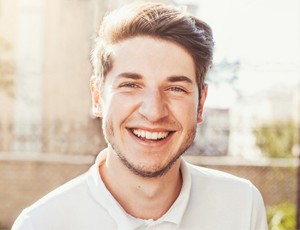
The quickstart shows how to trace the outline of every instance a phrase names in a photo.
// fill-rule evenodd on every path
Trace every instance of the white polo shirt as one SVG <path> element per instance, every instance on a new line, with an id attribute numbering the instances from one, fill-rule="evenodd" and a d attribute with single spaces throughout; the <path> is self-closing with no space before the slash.
<path id="1" fill-rule="evenodd" d="M 105 156 L 100 153 L 95 163 L 89 171 L 54 190 L 28 208 L 24 209 L 13 225 L 12 230 L 66 230 L 70 229 L 75 230 L 91 230 L 102 229 L 106 230 L 115 229 L 123 230 L 156 229 L 162 230 L 173 229 L 229 230 L 267 230 L 266 216 L 263 201 L 259 192 L 249 181 L 218 171 L 195 166 L 187 163 L 181 158 L 181 170 L 183 179 L 183 183 L 180 195 L 165 215 L 156 220 L 146 220 L 135 218 L 127 214 L 106 188 L 99 174 L 98 166 L 105 161 Z"/>

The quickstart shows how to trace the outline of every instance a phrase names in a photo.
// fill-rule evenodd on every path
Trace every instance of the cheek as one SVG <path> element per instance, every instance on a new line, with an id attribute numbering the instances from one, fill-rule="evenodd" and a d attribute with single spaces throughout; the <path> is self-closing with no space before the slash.
<path id="1" fill-rule="evenodd" d="M 110 97 L 105 100 L 103 108 L 103 118 L 112 118 L 113 122 L 120 122 L 128 117 L 136 107 L 136 100 L 132 97 L 124 95 L 118 94 L 112 94 Z"/>
<path id="2" fill-rule="evenodd" d="M 109 120 L 106 120 L 103 126 L 105 131 L 105 135 L 106 139 L 112 136 L 114 136 L 114 132 L 112 120 L 111 119 L 107 119 Z"/>
<path id="3" fill-rule="evenodd" d="M 185 122 L 186 123 L 192 123 L 197 120 L 198 103 L 192 100 L 188 101 L 183 101 L 175 104 L 177 105 L 170 106 L 173 108 L 173 114 L 181 120 Z"/>

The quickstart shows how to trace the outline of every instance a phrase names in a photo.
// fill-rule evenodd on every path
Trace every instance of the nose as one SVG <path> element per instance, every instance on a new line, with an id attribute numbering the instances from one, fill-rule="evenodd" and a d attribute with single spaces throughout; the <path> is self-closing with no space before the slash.
<path id="1" fill-rule="evenodd" d="M 139 109 L 139 113 L 145 117 L 148 121 L 153 122 L 159 121 L 161 119 L 167 116 L 168 116 L 168 109 L 165 100 L 159 91 L 160 90 L 148 90 L 150 91 L 144 94 L 142 103 Z"/>

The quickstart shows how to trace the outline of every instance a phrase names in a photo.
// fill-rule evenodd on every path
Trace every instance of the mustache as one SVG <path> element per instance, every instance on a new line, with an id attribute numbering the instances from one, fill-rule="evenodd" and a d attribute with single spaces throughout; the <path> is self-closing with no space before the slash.
<path id="1" fill-rule="evenodd" d="M 130 124 L 132 126 L 138 126 L 142 124 L 143 126 L 156 127 L 163 127 L 167 129 L 173 130 L 177 130 L 181 128 L 181 127 L 180 123 L 174 120 L 170 120 L 170 118 L 164 118 L 154 122 L 150 121 L 144 117 L 140 116 L 141 117 L 134 117 L 128 118 L 125 122 L 126 124 Z"/>

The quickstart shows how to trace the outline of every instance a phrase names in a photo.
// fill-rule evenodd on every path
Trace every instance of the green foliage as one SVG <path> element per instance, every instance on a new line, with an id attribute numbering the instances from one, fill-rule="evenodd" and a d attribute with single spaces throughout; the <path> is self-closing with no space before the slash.
<path id="1" fill-rule="evenodd" d="M 297 143 L 296 133 L 296 127 L 292 121 L 282 122 L 277 121 L 267 124 L 265 124 L 254 130 L 254 133 L 256 137 L 256 144 L 262 151 L 266 156 L 271 157 L 279 158 L 292 157 L 292 150 L 293 146 Z"/>
<path id="2" fill-rule="evenodd" d="M 267 218 L 268 222 L 269 230 L 292 230 L 296 229 L 296 208 L 294 204 L 288 203 L 284 203 L 282 204 L 270 207 L 267 208 Z"/>

